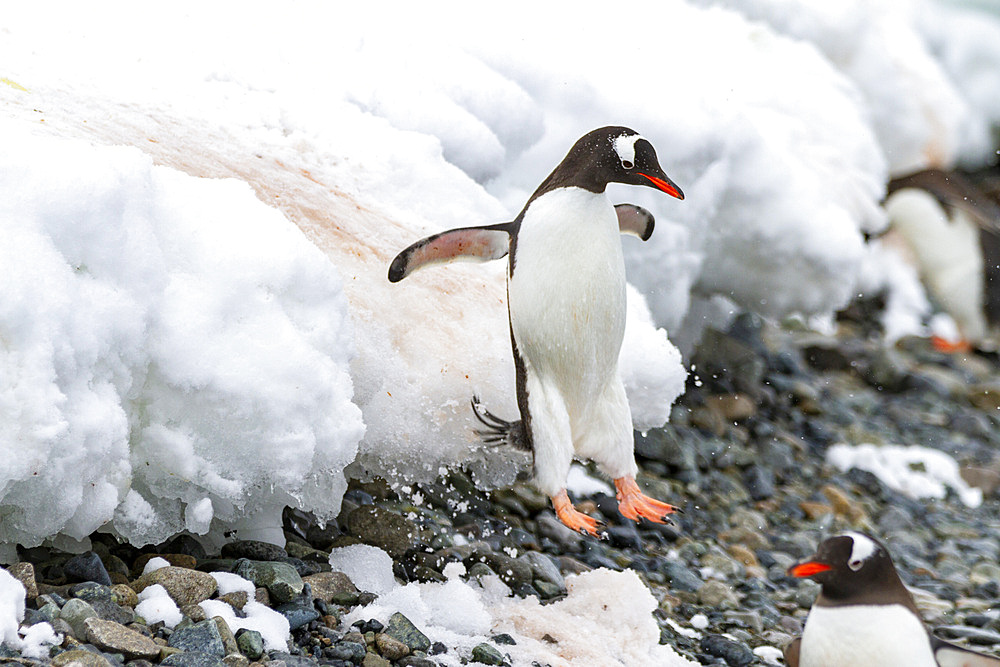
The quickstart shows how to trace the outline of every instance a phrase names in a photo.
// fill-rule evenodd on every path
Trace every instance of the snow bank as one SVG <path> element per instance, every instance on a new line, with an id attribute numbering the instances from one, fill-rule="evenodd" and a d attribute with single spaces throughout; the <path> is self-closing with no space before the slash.
<path id="1" fill-rule="evenodd" d="M 890 488 L 915 499 L 928 498 L 942 499 L 951 488 L 966 506 L 975 508 L 982 504 L 982 490 L 970 487 L 960 476 L 958 463 L 948 454 L 936 449 L 915 445 L 909 446 L 891 445 L 879 446 L 867 443 L 855 447 L 845 444 L 839 444 L 829 447 L 826 456 L 827 461 L 843 471 L 853 468 L 865 470 L 874 474 Z"/>
<path id="2" fill-rule="evenodd" d="M 284 505 L 293 504 L 333 517 L 345 486 L 341 470 L 353 458 L 363 429 L 347 371 L 352 341 L 340 280 L 323 256 L 277 212 L 261 203 L 244 183 L 193 178 L 158 166 L 136 149 L 100 147 L 84 142 L 38 136 L 18 122 L 0 122 L 0 231 L 4 287 L 0 292 L 0 505 L 0 542 L 33 545 L 58 532 L 80 540 L 106 523 L 135 544 L 160 541 L 186 528 L 239 527 L 274 537 Z"/>
<path id="3" fill-rule="evenodd" d="M 448 667 L 457 667 L 474 646 L 489 639 L 489 634 L 508 633 L 515 639 L 516 645 L 498 645 L 501 652 L 509 655 L 513 667 L 528 667 L 533 664 L 549 664 L 555 667 L 588 667 L 594 665 L 641 667 L 694 665 L 666 646 L 659 644 L 660 631 L 652 613 L 657 607 L 656 601 L 635 573 L 600 569 L 567 578 L 568 597 L 543 606 L 535 597 L 519 599 L 510 596 L 510 590 L 495 577 L 484 578 L 477 584 L 469 584 L 458 578 L 466 572 L 460 563 L 446 565 L 447 582 L 396 586 L 367 607 L 355 609 L 344 618 L 345 623 L 374 618 L 384 623 L 397 611 L 403 614 L 433 641 L 440 641 L 449 647 L 449 652 L 435 657 Z"/>

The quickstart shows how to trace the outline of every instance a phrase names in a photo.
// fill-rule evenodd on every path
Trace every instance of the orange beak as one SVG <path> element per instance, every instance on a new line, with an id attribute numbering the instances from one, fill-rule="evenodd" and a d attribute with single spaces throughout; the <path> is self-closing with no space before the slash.
<path id="1" fill-rule="evenodd" d="M 672 196 L 681 200 L 684 200 L 684 195 L 678 187 L 668 180 L 666 180 L 640 172 L 636 172 L 640 174 L 639 175 L 644 177 L 651 182 L 651 184 L 660 190 Z"/>
<path id="2" fill-rule="evenodd" d="M 809 577 L 826 571 L 833 570 L 832 566 L 819 562 L 806 562 L 791 567 L 788 571 L 789 575 L 800 578 Z"/>

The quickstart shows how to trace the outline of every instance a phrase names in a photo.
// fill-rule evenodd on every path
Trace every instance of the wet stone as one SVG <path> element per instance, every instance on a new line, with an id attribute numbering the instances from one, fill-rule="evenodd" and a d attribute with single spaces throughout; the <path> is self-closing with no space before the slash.
<path id="1" fill-rule="evenodd" d="M 377 506 L 362 506 L 347 515 L 347 528 L 350 533 L 361 539 L 364 543 L 381 548 L 395 558 L 401 558 L 408 549 L 421 545 L 420 530 L 414 522 L 394 512 Z"/>
<path id="2" fill-rule="evenodd" d="M 252 661 L 256 661 L 264 654 L 264 644 L 262 636 L 258 631 L 245 629 L 241 629 L 236 634 L 236 641 L 240 652 Z"/>
<path id="3" fill-rule="evenodd" d="M 72 665 L 74 667 L 112 667 L 112 663 L 105 657 L 95 652 L 81 649 L 72 649 L 59 654 L 52 659 L 52 664 L 56 667 L 64 667 Z"/>
<path id="4" fill-rule="evenodd" d="M 168 656 L 159 664 L 168 667 L 224 667 L 226 664 L 223 659 L 213 654 L 196 651 L 181 651 Z"/>
<path id="5" fill-rule="evenodd" d="M 496 648 L 486 643 L 481 643 L 473 648 L 472 655 L 472 660 L 488 665 L 501 666 L 505 664 L 505 659 L 502 653 Z"/>
<path id="6" fill-rule="evenodd" d="M 224 545 L 221 550 L 221 557 L 226 558 L 239 559 L 244 558 L 255 561 L 276 561 L 288 556 L 287 551 L 279 546 L 265 542 L 252 540 L 238 540 Z"/>
<path id="7" fill-rule="evenodd" d="M 390 617 L 385 633 L 409 647 L 411 651 L 425 651 L 432 645 L 427 636 L 414 626 L 412 622 L 401 613 L 397 612 Z"/>
<path id="8" fill-rule="evenodd" d="M 95 552 L 90 551 L 71 558 L 63 564 L 63 571 L 69 581 L 84 582 L 95 582 L 109 587 L 113 584 L 103 563 Z"/>
<path id="9" fill-rule="evenodd" d="M 94 617 L 84 620 L 87 640 L 101 650 L 113 653 L 120 653 L 130 658 L 143 658 L 150 659 L 159 655 L 160 647 L 149 638 L 120 624 Z"/>
<path id="10" fill-rule="evenodd" d="M 244 559 L 236 562 L 235 573 L 251 581 L 257 586 L 266 588 L 272 600 L 277 603 L 288 602 L 302 593 L 304 585 L 302 579 L 292 566 L 280 562 L 252 561 Z"/>
<path id="11" fill-rule="evenodd" d="M 208 619 L 183 628 L 176 629 L 170 636 L 166 645 L 186 651 L 201 652 L 221 658 L 226 654 L 222 639 L 217 626 L 214 620 Z"/>
<path id="12" fill-rule="evenodd" d="M 701 642 L 701 648 L 710 655 L 723 659 L 731 667 L 744 667 L 753 663 L 755 659 L 753 652 L 743 643 L 731 640 L 719 635 L 710 634 L 705 636 Z"/>
<path id="13" fill-rule="evenodd" d="M 380 654 L 389 660 L 396 661 L 410 654 L 410 649 L 407 645 L 388 634 L 382 632 L 375 634 L 375 642 Z"/>
<path id="14" fill-rule="evenodd" d="M 89 618 L 95 618 L 99 615 L 90 604 L 83 600 L 77 599 L 72 599 L 65 603 L 59 613 L 59 617 L 70 625 L 73 631 L 73 635 L 78 639 L 86 639 L 86 628 L 85 621 Z"/>
<path id="15" fill-rule="evenodd" d="M 196 604 L 210 597 L 217 589 L 217 581 L 209 574 L 195 570 L 173 566 L 168 566 L 148 573 L 142 576 L 134 582 L 133 587 L 136 593 L 141 593 L 146 587 L 156 584 L 162 585 L 173 600 L 179 606 Z"/>

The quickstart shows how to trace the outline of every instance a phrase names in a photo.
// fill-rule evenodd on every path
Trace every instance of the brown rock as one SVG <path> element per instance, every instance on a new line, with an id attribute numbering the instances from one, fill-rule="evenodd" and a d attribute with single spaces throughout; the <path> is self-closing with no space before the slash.
<path id="1" fill-rule="evenodd" d="M 151 659 L 160 655 L 160 647 L 149 638 L 118 623 L 91 616 L 84 621 L 88 641 L 102 650 L 114 653 L 121 653 L 130 659 Z"/>
<path id="2" fill-rule="evenodd" d="M 334 596 L 341 593 L 357 593 L 358 590 L 348 576 L 340 572 L 323 572 L 303 577 L 303 582 L 307 583 L 311 586 L 313 597 L 322 600 L 328 604 L 332 602 Z"/>
<path id="3" fill-rule="evenodd" d="M 234 591 L 218 597 L 218 599 L 227 603 L 235 609 L 242 610 L 247 603 L 249 599 L 248 593 L 245 591 Z"/>
<path id="4" fill-rule="evenodd" d="M 710 396 L 705 401 L 706 406 L 718 414 L 721 419 L 727 422 L 738 422 L 754 416 L 757 411 L 757 405 L 750 397 L 742 393 L 724 394 Z"/>
<path id="5" fill-rule="evenodd" d="M 19 562 L 13 564 L 6 568 L 8 572 L 24 586 L 27 600 L 32 600 L 38 596 L 39 592 L 35 576 L 34 565 L 29 562 Z"/>
<path id="6" fill-rule="evenodd" d="M 385 658 L 373 652 L 368 652 L 365 657 L 362 663 L 362 667 L 391 667 L 391 662 Z"/>
<path id="7" fill-rule="evenodd" d="M 180 567 L 169 566 L 145 574 L 135 581 L 132 587 L 138 594 L 150 585 L 161 584 L 178 606 L 183 606 L 196 604 L 210 597 L 217 589 L 217 582 L 210 574 Z"/>
<path id="8" fill-rule="evenodd" d="M 961 467 L 960 474 L 963 480 L 971 486 L 982 490 L 984 497 L 988 497 L 994 495 L 1000 486 L 1000 471 L 989 468 L 975 467 Z"/>
<path id="9" fill-rule="evenodd" d="M 130 586 L 123 584 L 116 584 L 112 586 L 112 594 L 115 600 L 118 604 L 134 608 L 138 603 L 138 598 L 136 593 Z"/>
<path id="10" fill-rule="evenodd" d="M 755 566 L 759 564 L 753 551 L 740 544 L 733 544 L 728 546 L 727 550 L 732 557 L 746 566 Z"/>
<path id="11" fill-rule="evenodd" d="M 410 653 L 409 647 L 404 643 L 385 633 L 377 633 L 375 636 L 375 643 L 381 655 L 391 661 L 396 661 L 401 659 Z"/>
<path id="12" fill-rule="evenodd" d="M 810 520 L 814 520 L 826 514 L 833 513 L 833 509 L 830 505 L 823 503 L 811 501 L 801 501 L 799 506 Z"/>
<path id="13" fill-rule="evenodd" d="M 865 511 L 859 504 L 849 499 L 845 493 L 837 487 L 832 485 L 826 485 L 822 487 L 822 493 L 829 501 L 835 514 L 841 516 L 846 517 L 855 522 L 861 519 L 865 516 Z"/>
<path id="14" fill-rule="evenodd" d="M 55 667 L 67 667 L 71 665 L 74 667 L 112 667 L 112 663 L 101 655 L 94 652 L 82 649 L 72 649 L 59 654 L 52 659 L 52 665 Z"/>
<path id="15" fill-rule="evenodd" d="M 185 554 L 141 554 L 133 564 L 132 571 L 136 576 L 141 575 L 147 563 L 153 558 L 157 557 L 162 558 L 175 567 L 181 567 L 189 569 L 195 569 L 197 565 L 197 560 L 192 556 Z"/>

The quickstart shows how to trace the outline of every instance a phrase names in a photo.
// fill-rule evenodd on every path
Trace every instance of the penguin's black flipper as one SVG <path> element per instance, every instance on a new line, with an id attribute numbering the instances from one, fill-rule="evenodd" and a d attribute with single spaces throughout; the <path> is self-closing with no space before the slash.
<path id="1" fill-rule="evenodd" d="M 939 667 L 1000 667 L 1000 658 L 980 654 L 947 642 L 931 635 L 931 642 L 935 659 Z"/>
<path id="2" fill-rule="evenodd" d="M 652 214 L 644 208 L 631 204 L 617 204 L 615 208 L 619 223 L 621 233 L 635 235 L 645 242 L 649 239 L 653 232 L 655 220 Z"/>
<path id="3" fill-rule="evenodd" d="M 388 277 L 390 282 L 398 282 L 414 271 L 424 266 L 464 259 L 476 261 L 486 261 L 503 258 L 509 251 L 512 223 L 502 223 L 496 225 L 453 229 L 420 240 L 411 245 L 396 256 L 389 268 Z"/>

